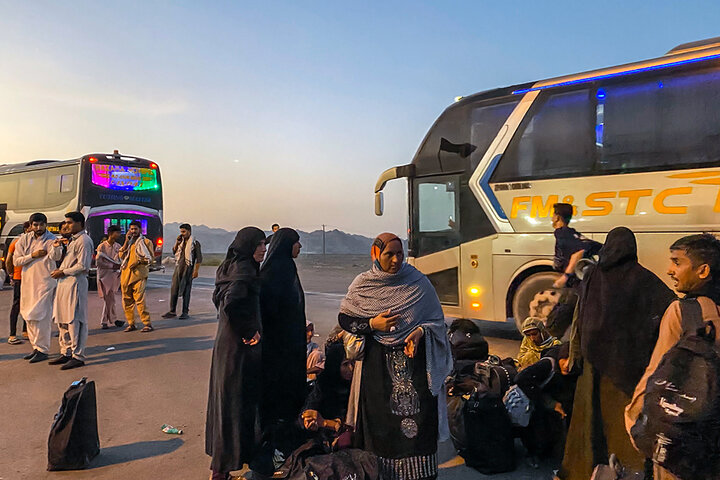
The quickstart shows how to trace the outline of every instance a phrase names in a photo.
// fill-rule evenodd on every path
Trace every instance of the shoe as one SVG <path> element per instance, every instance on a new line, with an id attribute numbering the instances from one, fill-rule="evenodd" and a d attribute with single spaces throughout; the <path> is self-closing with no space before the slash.
<path id="1" fill-rule="evenodd" d="M 27 331 L 23 331 L 22 334 L 23 339 L 29 339 L 29 335 L 28 335 Z"/>
<path id="2" fill-rule="evenodd" d="M 33 349 L 31 353 L 23 357 L 24 360 L 29 360 L 34 357 L 36 353 L 39 353 L 39 351 L 35 349 Z"/>
<path id="3" fill-rule="evenodd" d="M 110 328 L 107 324 L 102 324 L 101 327 L 101 329 L 106 330 Z"/>
<path id="4" fill-rule="evenodd" d="M 65 355 L 60 355 L 60 356 L 48 362 L 49 365 L 61 365 L 66 363 L 70 361 L 72 357 Z"/>
<path id="5" fill-rule="evenodd" d="M 46 353 L 40 352 L 38 351 L 29 361 L 29 363 L 37 363 L 48 360 L 48 356 Z"/>
<path id="6" fill-rule="evenodd" d="M 160 316 L 163 318 L 173 318 L 177 316 L 175 312 L 171 311 L 170 311 Z"/>
<path id="7" fill-rule="evenodd" d="M 85 362 L 72 357 L 66 364 L 62 365 L 61 370 L 67 370 L 75 368 L 84 366 Z"/>
<path id="8" fill-rule="evenodd" d="M 23 341 L 19 339 L 15 336 L 11 336 L 9 337 L 8 338 L 7 343 L 11 345 L 18 345 L 23 343 Z"/>
<path id="9" fill-rule="evenodd" d="M 189 314 L 187 313 L 183 313 L 177 318 L 182 320 L 190 318 Z"/>
<path id="10" fill-rule="evenodd" d="M 129 332 L 137 330 L 137 327 L 133 324 L 129 325 L 124 329 L 125 332 Z"/>
<path id="11" fill-rule="evenodd" d="M 533 455 L 526 458 L 526 462 L 530 467 L 534 469 L 538 469 L 539 468 L 539 464 L 540 462 L 538 457 L 534 455 Z"/>
<path id="12" fill-rule="evenodd" d="M 141 333 L 144 333 L 151 332 L 155 329 L 150 325 L 147 325 L 142 328 Z"/>
<path id="13" fill-rule="evenodd" d="M 123 326 L 125 322 L 120 320 L 115 320 L 114 323 L 115 326 L 119 328 Z"/>

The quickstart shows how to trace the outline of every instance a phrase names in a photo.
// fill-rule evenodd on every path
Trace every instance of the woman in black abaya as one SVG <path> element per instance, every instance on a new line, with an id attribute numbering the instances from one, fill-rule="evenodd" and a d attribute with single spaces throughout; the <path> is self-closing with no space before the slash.
<path id="1" fill-rule="evenodd" d="M 660 321 L 667 307 L 677 297 L 657 276 L 638 263 L 636 239 L 632 231 L 624 227 L 617 227 L 610 231 L 600 252 L 598 264 L 588 273 L 583 281 L 577 321 L 577 335 L 572 342 L 579 342 L 583 360 L 582 373 L 578 381 L 574 399 L 573 412 L 567 439 L 562 467 L 558 475 L 563 480 L 588 479 L 597 464 L 608 464 L 608 456 L 613 452 L 629 470 L 643 471 L 645 458 L 635 450 L 625 429 L 624 410 L 648 364 L 658 336 Z"/>
<path id="2" fill-rule="evenodd" d="M 298 275 L 294 259 L 298 256 L 301 246 L 298 233 L 291 228 L 282 228 L 275 233 L 266 258 L 261 268 L 261 289 L 260 298 L 263 332 L 262 371 L 263 384 L 261 410 L 261 423 L 265 431 L 274 428 L 280 421 L 293 422 L 297 419 L 305 402 L 306 386 L 306 322 L 304 293 Z"/>
<path id="3" fill-rule="evenodd" d="M 206 453 L 211 456 L 212 480 L 225 480 L 229 478 L 229 472 L 242 469 L 244 464 L 251 461 L 256 447 L 255 434 L 256 413 L 259 401 L 261 354 L 259 341 L 261 333 L 259 298 L 259 267 L 266 252 L 264 232 L 254 227 L 246 227 L 239 231 L 229 248 L 225 259 L 218 268 L 213 301 L 218 310 L 218 329 L 213 351 L 206 425 Z"/>

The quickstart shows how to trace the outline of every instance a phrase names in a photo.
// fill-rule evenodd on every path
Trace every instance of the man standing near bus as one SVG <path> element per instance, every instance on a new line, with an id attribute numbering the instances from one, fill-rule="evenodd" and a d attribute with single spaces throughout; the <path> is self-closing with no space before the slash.
<path id="1" fill-rule="evenodd" d="M 20 310 L 21 286 L 21 277 L 22 267 L 14 265 L 13 258 L 17 243 L 20 237 L 16 237 L 11 243 L 8 249 L 8 255 L 5 264 L 6 270 L 11 277 L 11 281 L 13 288 L 13 301 L 10 313 L 10 331 L 7 343 L 13 345 L 23 344 L 21 339 L 17 338 L 16 333 L 18 319 Z M 26 221 L 23 225 L 23 234 L 27 233 L 30 229 L 30 222 Z M 27 324 L 23 319 L 23 336 L 27 339 Z"/>
<path id="2" fill-rule="evenodd" d="M 101 329 L 109 329 L 112 323 L 117 327 L 123 327 L 124 321 L 118 320 L 116 312 L 116 304 L 115 295 L 120 285 L 120 267 L 122 263 L 119 256 L 120 246 L 118 242 L 122 231 L 118 225 L 109 225 L 107 232 L 107 236 L 100 244 L 97 248 L 96 262 L 97 268 L 97 274 L 98 294 L 103 300 L 103 308 L 101 318 Z"/>
<path id="3" fill-rule="evenodd" d="M 551 335 L 562 338 L 571 324 L 578 298 L 578 294 L 575 287 L 579 284 L 579 280 L 575 274 L 575 268 L 579 260 L 585 256 L 591 256 L 597 253 L 602 245 L 585 237 L 574 229 L 569 226 L 574 212 L 573 205 L 566 203 L 555 203 L 553 207 L 552 225 L 554 229 L 555 243 L 554 269 L 563 275 L 554 282 L 553 287 L 561 290 L 559 302 L 548 316 L 546 323 Z"/>
<path id="4" fill-rule="evenodd" d="M 134 313 L 136 307 L 143 325 L 141 332 L 150 332 L 154 330 L 151 324 L 150 317 L 145 301 L 145 292 L 149 270 L 149 265 L 152 260 L 152 243 L 141 234 L 141 224 L 134 220 L 129 226 L 124 245 L 119 249 L 119 255 L 122 262 L 120 283 L 122 294 L 123 307 L 128 325 L 124 332 L 136 331 Z"/>
<path id="5" fill-rule="evenodd" d="M 48 253 L 52 250 L 56 237 L 47 231 L 47 217 L 41 213 L 33 213 L 29 219 L 31 230 L 21 236 L 17 243 L 13 259 L 14 264 L 22 267 L 22 276 L 20 306 L 20 313 L 27 324 L 29 340 L 33 349 L 31 353 L 23 358 L 32 363 L 36 363 L 47 360 L 51 335 L 51 327 L 54 297 L 57 281 L 50 275 L 56 268 L 55 262 Z"/>
<path id="6" fill-rule="evenodd" d="M 53 257 L 56 261 L 63 257 L 60 266 L 52 272 L 51 276 L 58 281 L 54 304 L 54 317 L 59 329 L 60 356 L 48 363 L 52 365 L 62 365 L 61 369 L 66 370 L 84 366 L 88 329 L 87 321 L 88 299 L 88 274 L 91 267 L 93 248 L 93 242 L 85 231 L 85 216 L 79 212 L 68 212 L 65 216 L 65 228 L 71 235 L 70 239 L 57 239 L 53 245 Z"/>
<path id="7" fill-rule="evenodd" d="M 161 316 L 164 318 L 174 318 L 176 315 L 176 309 L 179 295 L 183 297 L 182 314 L 177 318 L 182 319 L 189 319 L 189 308 L 192 284 L 193 279 L 197 278 L 199 273 L 199 268 L 202 262 L 201 244 L 193 238 L 191 225 L 185 223 L 179 226 L 180 233 L 173 248 L 176 264 L 172 279 L 170 301 L 170 310 Z"/>

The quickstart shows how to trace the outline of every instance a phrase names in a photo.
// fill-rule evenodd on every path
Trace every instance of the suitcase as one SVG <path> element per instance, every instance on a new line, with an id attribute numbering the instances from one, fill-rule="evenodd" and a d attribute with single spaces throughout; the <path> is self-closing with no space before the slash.
<path id="1" fill-rule="evenodd" d="M 98 455 L 100 450 L 98 433 L 95 383 L 83 377 L 81 380 L 73 382 L 63 396 L 61 405 L 55 416 L 50 432 L 48 442 L 48 471 L 84 469 L 88 467 L 92 459 Z"/>

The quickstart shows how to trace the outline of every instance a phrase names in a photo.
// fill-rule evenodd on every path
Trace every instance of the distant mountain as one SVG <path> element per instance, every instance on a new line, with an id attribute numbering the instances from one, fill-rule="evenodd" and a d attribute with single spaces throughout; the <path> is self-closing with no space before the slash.
<path id="1" fill-rule="evenodd" d="M 336 229 L 325 232 L 326 242 L 326 254 L 368 254 L 372 243 L 373 239 L 361 235 L 349 234 Z M 237 231 L 228 231 L 221 228 L 213 228 L 202 225 L 192 225 L 194 237 L 201 243 L 203 252 L 210 253 L 224 253 L 236 235 Z M 320 229 L 309 233 L 299 231 L 303 253 L 322 253 L 322 239 L 323 233 Z M 165 223 L 164 228 L 164 237 L 167 247 L 165 253 L 170 251 L 170 247 L 179 233 L 179 223 Z"/>

